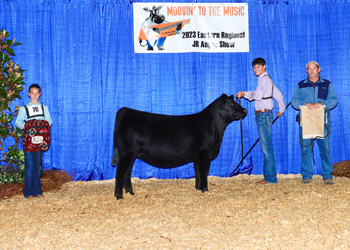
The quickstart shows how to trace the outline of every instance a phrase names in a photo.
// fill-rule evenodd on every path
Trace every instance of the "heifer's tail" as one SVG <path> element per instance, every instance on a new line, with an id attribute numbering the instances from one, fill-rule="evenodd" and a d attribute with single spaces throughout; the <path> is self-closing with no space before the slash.
<path id="1" fill-rule="evenodd" d="M 119 153 L 118 148 L 115 148 L 113 152 L 112 162 L 112 166 L 114 167 L 118 164 L 119 160 Z"/>
<path id="2" fill-rule="evenodd" d="M 116 140 L 118 133 L 119 128 L 121 123 L 121 119 L 122 119 L 124 113 L 126 112 L 127 108 L 123 107 L 124 108 L 119 109 L 116 115 L 115 123 L 114 134 L 113 139 L 114 137 L 114 147 L 112 161 L 112 166 L 115 167 L 119 162 L 119 151 L 117 147 L 115 146 L 117 145 L 116 142 L 118 140 Z"/>

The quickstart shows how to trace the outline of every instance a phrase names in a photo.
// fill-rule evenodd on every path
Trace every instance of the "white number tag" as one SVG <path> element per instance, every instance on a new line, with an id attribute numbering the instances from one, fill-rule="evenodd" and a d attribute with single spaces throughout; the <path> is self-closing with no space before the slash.
<path id="1" fill-rule="evenodd" d="M 28 118 L 29 118 L 37 116 L 44 116 L 44 111 L 42 106 L 40 105 L 34 105 L 30 106 L 27 106 L 28 110 Z"/>

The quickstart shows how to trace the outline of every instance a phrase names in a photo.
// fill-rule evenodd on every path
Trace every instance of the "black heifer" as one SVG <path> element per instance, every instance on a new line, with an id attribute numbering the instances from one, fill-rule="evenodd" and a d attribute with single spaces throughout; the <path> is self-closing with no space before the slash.
<path id="1" fill-rule="evenodd" d="M 223 94 L 202 111 L 191 115 L 175 116 L 163 115 L 144 112 L 123 107 L 117 112 L 115 124 L 114 137 L 114 148 L 112 161 L 112 165 L 117 167 L 116 174 L 115 193 L 116 199 L 123 199 L 123 186 L 126 193 L 134 194 L 131 181 L 131 172 L 135 159 L 138 158 L 151 165 L 163 168 L 170 168 L 186 164 L 190 162 L 194 162 L 195 174 L 195 188 L 203 192 L 208 190 L 207 177 L 209 172 L 211 161 L 216 158 L 219 152 L 225 129 L 232 121 L 237 120 L 246 116 L 247 111 L 234 101 L 232 95 L 228 97 L 226 94 Z"/>

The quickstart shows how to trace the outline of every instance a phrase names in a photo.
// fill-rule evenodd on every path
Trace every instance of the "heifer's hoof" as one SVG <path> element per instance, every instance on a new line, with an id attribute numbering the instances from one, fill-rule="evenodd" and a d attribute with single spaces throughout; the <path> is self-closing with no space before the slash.
<path id="1" fill-rule="evenodd" d="M 114 196 L 118 199 L 116 200 L 123 199 L 123 196 L 121 195 L 116 195 Z"/>
<path id="2" fill-rule="evenodd" d="M 204 188 L 200 191 L 204 192 L 208 191 L 208 188 Z"/>
<path id="3" fill-rule="evenodd" d="M 198 190 L 202 190 L 201 189 L 199 186 L 196 186 L 194 187 Z"/>
<path id="4" fill-rule="evenodd" d="M 129 194 L 134 195 L 136 194 L 132 191 L 126 191 L 126 193 L 131 193 Z"/>

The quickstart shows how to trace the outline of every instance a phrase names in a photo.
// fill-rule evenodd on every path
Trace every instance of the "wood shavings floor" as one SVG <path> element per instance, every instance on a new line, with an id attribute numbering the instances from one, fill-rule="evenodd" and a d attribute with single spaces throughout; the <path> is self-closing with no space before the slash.
<path id="1" fill-rule="evenodd" d="M 334 177 L 335 185 L 325 186 L 320 176 L 315 176 L 311 184 L 301 184 L 301 175 L 278 175 L 279 184 L 258 185 L 254 182 L 262 179 L 262 176 L 250 175 L 240 175 L 232 178 L 209 177 L 209 192 L 202 193 L 194 188 L 194 179 L 176 180 L 144 179 L 132 178 L 135 197 L 124 193 L 124 199 L 117 201 L 114 196 L 114 180 L 83 182 L 67 182 L 60 190 L 44 193 L 45 197 L 26 199 L 22 195 L 0 201 L 0 249 L 7 249 L 350 249 L 350 178 Z"/>

